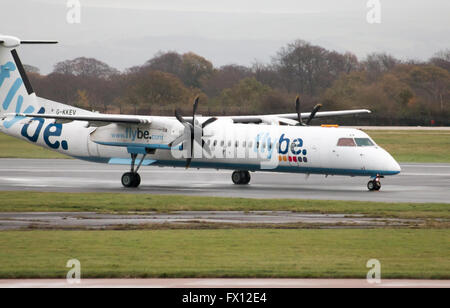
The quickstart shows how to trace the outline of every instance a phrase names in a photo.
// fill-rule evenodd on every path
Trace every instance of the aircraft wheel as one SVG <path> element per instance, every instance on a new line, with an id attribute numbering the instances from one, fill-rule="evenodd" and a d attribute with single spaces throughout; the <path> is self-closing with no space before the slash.
<path id="1" fill-rule="evenodd" d="M 251 179 L 250 173 L 247 171 L 234 171 L 232 175 L 232 180 L 234 184 L 239 185 L 244 185 L 249 184 L 249 183 Z"/>
<path id="2" fill-rule="evenodd" d="M 242 184 L 243 176 L 242 172 L 238 171 L 234 171 L 232 174 L 232 179 L 233 183 L 237 185 L 241 185 Z"/>
<path id="3" fill-rule="evenodd" d="M 242 171 L 242 175 L 243 179 L 242 184 L 246 184 L 245 185 L 250 183 L 251 179 L 250 173 L 247 171 Z"/>
<path id="4" fill-rule="evenodd" d="M 135 187 L 133 188 L 135 188 L 139 186 L 141 182 L 141 178 L 140 178 L 139 174 L 135 173 L 128 172 L 128 173 L 123 174 L 122 179 L 122 185 L 127 188 Z"/>
<path id="5" fill-rule="evenodd" d="M 381 189 L 381 185 L 380 181 L 376 180 L 372 180 L 368 182 L 367 186 L 370 191 L 379 191 Z"/>
<path id="6" fill-rule="evenodd" d="M 140 186 L 141 182 L 141 178 L 139 174 L 137 173 L 135 173 L 134 176 L 133 186 L 132 187 L 136 188 Z"/>
<path id="7" fill-rule="evenodd" d="M 375 183 L 375 191 L 379 191 L 381 188 L 381 182 L 379 181 L 374 181 Z"/>

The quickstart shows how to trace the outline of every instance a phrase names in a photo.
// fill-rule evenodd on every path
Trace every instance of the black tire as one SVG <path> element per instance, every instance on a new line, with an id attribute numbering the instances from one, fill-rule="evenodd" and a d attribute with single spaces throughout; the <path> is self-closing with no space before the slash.
<path id="1" fill-rule="evenodd" d="M 242 177 L 243 179 L 242 184 L 245 184 L 246 185 L 250 183 L 251 179 L 250 173 L 247 171 L 242 171 Z"/>
<path id="2" fill-rule="evenodd" d="M 137 172 L 136 174 L 135 172 L 133 181 L 132 185 L 133 183 L 132 187 L 136 188 L 140 186 L 141 182 L 141 178 L 139 174 Z"/>
<path id="3" fill-rule="evenodd" d="M 375 186 L 374 190 L 379 191 L 381 188 L 381 182 L 377 181 L 373 181 L 375 182 Z"/>
<path id="4" fill-rule="evenodd" d="M 133 187 L 134 180 L 134 176 L 133 173 L 129 172 L 124 174 L 123 175 L 121 181 L 123 186 L 127 188 Z"/>
<path id="5" fill-rule="evenodd" d="M 232 180 L 235 185 L 241 185 L 243 180 L 242 172 L 238 171 L 234 171 L 232 174 Z"/>
<path id="6" fill-rule="evenodd" d="M 376 181 L 369 181 L 367 185 L 367 189 L 368 187 L 369 191 L 373 191 L 375 188 L 375 184 L 374 182 Z"/>

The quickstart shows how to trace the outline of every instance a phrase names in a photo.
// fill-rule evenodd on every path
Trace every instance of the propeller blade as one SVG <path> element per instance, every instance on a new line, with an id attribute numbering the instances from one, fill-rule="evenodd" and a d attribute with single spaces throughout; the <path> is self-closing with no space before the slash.
<path id="1" fill-rule="evenodd" d="M 182 136 L 177 137 L 175 140 L 168 144 L 168 146 L 172 148 L 172 147 L 177 145 L 181 143 L 185 140 L 184 137 L 184 135 L 180 135 Z"/>
<path id="2" fill-rule="evenodd" d="M 204 151 L 209 155 L 207 156 L 211 157 L 211 150 L 209 146 L 208 146 L 204 140 L 202 140 L 202 149 L 204 149 Z"/>
<path id="3" fill-rule="evenodd" d="M 187 162 L 186 165 L 186 169 L 189 169 L 190 166 L 192 161 L 192 158 L 188 158 L 186 162 Z"/>
<path id="4" fill-rule="evenodd" d="M 199 98 L 200 100 L 199 96 L 197 96 L 194 101 L 193 108 L 193 116 L 195 116 L 195 114 L 196 114 L 199 102 Z"/>
<path id="5" fill-rule="evenodd" d="M 199 102 L 199 97 L 197 96 L 194 101 L 193 108 L 192 120 L 192 124 L 195 125 L 195 119 L 196 115 Z"/>
<path id="6" fill-rule="evenodd" d="M 202 124 L 202 128 L 204 129 L 204 128 L 218 120 L 219 119 L 214 117 L 212 118 L 211 118 L 206 121 Z"/>
<path id="7" fill-rule="evenodd" d="M 183 123 L 182 124 L 186 123 L 186 122 L 177 109 L 175 111 L 175 116 L 179 122 Z"/>
<path id="8" fill-rule="evenodd" d="M 323 105 L 321 104 L 317 104 L 319 105 L 316 105 L 311 113 L 309 118 L 308 119 L 306 123 L 306 125 L 309 125 L 310 123 L 314 118 L 317 112 L 321 109 Z"/>
<path id="9" fill-rule="evenodd" d="M 304 124 L 301 117 L 301 105 L 300 96 L 297 96 L 296 101 L 296 110 L 298 118 L 298 123 L 299 121 L 298 125 L 300 126 L 304 125 Z"/>

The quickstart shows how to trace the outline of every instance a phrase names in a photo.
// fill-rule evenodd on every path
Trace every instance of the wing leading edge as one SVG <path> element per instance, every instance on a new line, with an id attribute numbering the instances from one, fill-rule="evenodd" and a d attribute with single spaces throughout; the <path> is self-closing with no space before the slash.
<path id="1" fill-rule="evenodd" d="M 299 116 L 295 113 L 288 114 L 281 114 L 265 115 L 243 116 L 232 116 L 218 117 L 223 118 L 232 119 L 236 123 L 259 123 L 263 122 L 267 119 L 274 118 L 283 119 L 296 120 Z M 361 114 L 370 114 L 372 111 L 365 109 L 359 109 L 357 110 L 350 110 L 334 111 L 320 112 L 316 113 L 315 118 L 335 117 L 340 116 L 352 115 Z M 301 119 L 307 119 L 310 117 L 311 113 L 301 113 Z"/>
<path id="2" fill-rule="evenodd" d="M 34 118 L 38 118 L 51 119 L 70 122 L 71 121 L 82 121 L 103 123 L 132 124 L 151 124 L 152 120 L 148 117 L 140 116 L 112 115 L 106 114 L 93 114 L 76 116 L 66 115 L 42 114 L 29 114 L 17 113 L 15 114 L 7 114 L 4 116 L 12 116 Z M 216 117 L 220 119 L 229 119 L 236 123 L 260 123 L 272 119 L 278 119 L 282 122 L 290 123 L 292 120 L 296 120 L 299 116 L 295 113 L 290 113 L 288 114 L 256 115 L 242 116 L 228 116 Z M 365 109 L 360 109 L 356 110 L 348 110 L 336 111 L 318 112 L 315 116 L 316 118 L 320 118 L 341 116 L 363 114 L 370 114 L 372 111 Z M 301 115 L 302 119 L 306 119 L 310 117 L 311 113 L 302 113 Z M 186 120 L 193 119 L 186 116 Z"/>

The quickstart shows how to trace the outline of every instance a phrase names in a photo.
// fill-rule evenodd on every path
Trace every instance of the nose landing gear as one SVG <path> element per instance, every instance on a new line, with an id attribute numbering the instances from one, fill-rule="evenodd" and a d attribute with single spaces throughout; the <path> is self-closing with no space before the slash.
<path id="1" fill-rule="evenodd" d="M 384 177 L 378 175 L 377 176 L 372 178 L 368 183 L 367 186 L 370 192 L 371 191 L 379 191 L 381 188 L 381 184 L 380 179 Z"/>
<path id="2" fill-rule="evenodd" d="M 234 171 L 232 175 L 232 180 L 234 184 L 239 185 L 246 185 L 250 183 L 251 177 L 249 171 Z"/>

